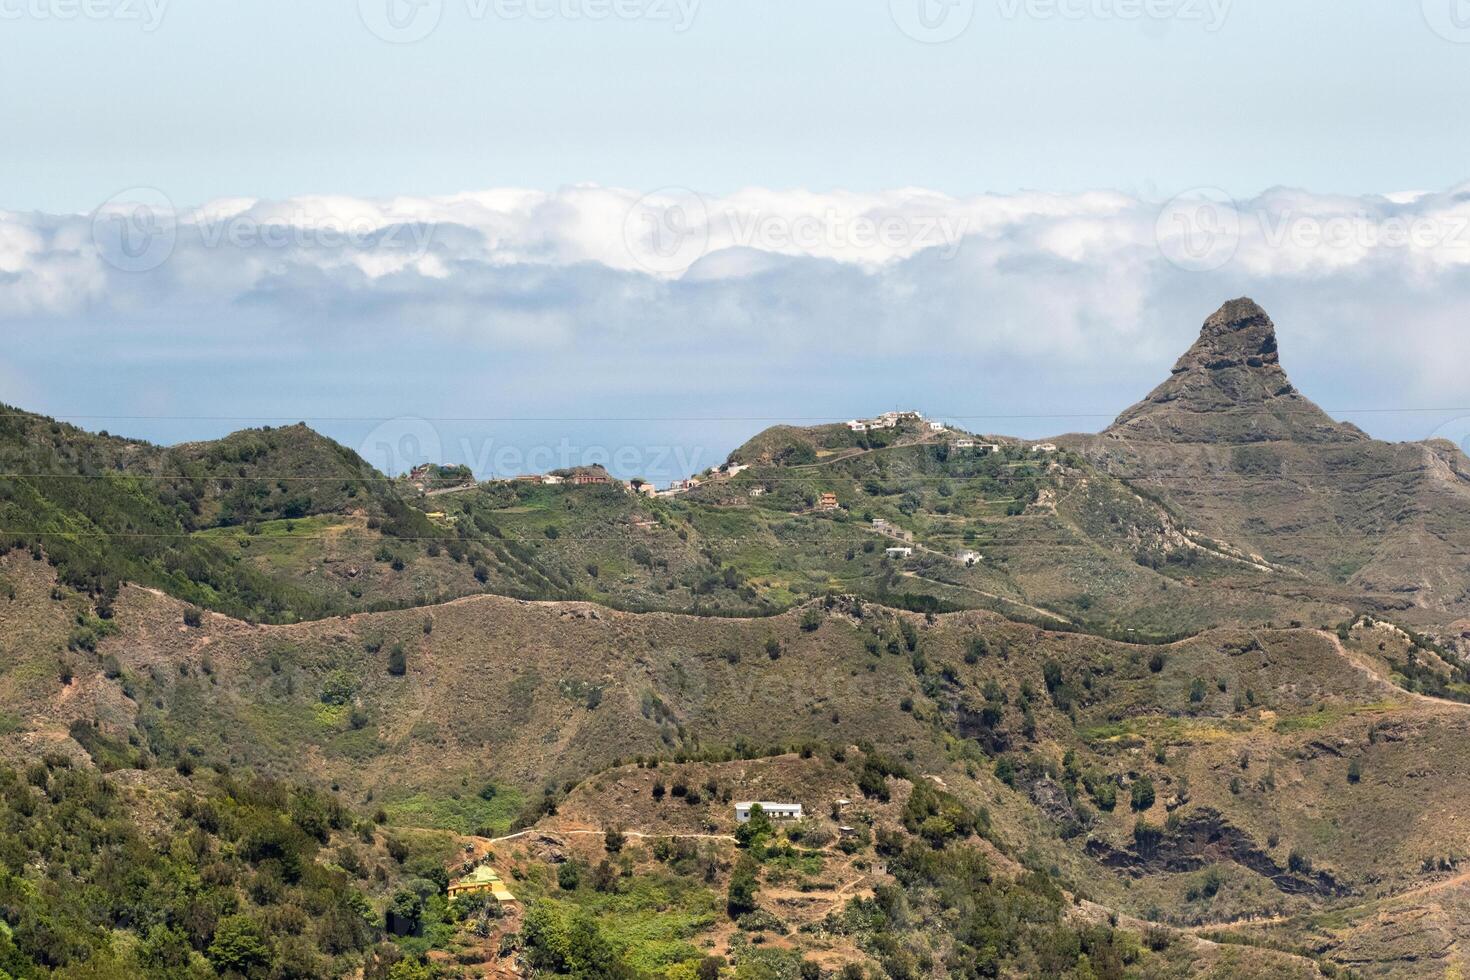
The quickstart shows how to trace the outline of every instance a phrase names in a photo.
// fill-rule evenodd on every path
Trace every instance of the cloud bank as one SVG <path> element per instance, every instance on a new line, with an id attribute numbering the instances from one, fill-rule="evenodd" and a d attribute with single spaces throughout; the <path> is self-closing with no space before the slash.
<path id="1" fill-rule="evenodd" d="M 1462 370 L 1470 354 L 1470 184 L 1444 191 L 1344 198 L 1278 188 L 1243 202 L 1203 189 L 1163 203 L 1115 193 L 948 196 L 916 188 L 870 193 L 747 190 L 721 197 L 576 186 L 554 192 L 502 189 L 443 197 L 230 199 L 181 210 L 155 189 L 126 191 L 88 215 L 0 212 L 0 325 L 11 338 L 0 398 L 62 415 L 192 416 L 151 422 L 159 437 L 211 434 L 203 417 L 322 418 L 325 431 L 398 415 L 515 420 L 579 419 L 579 431 L 679 423 L 718 431 L 710 457 L 771 419 L 841 418 L 910 403 L 984 431 L 1030 434 L 1097 428 L 1159 380 L 1221 300 L 1251 294 L 1277 318 L 1286 365 L 1303 389 L 1327 408 L 1386 438 L 1421 438 L 1470 413 Z"/>

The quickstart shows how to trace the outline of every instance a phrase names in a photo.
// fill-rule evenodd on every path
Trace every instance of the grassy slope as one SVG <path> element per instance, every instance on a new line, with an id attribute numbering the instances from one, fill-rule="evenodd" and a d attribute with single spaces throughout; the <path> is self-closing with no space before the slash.
<path id="1" fill-rule="evenodd" d="M 179 753 L 337 785 L 359 807 L 387 806 L 396 819 L 458 828 L 504 826 L 510 804 L 630 756 L 809 740 L 819 746 L 871 741 L 991 811 L 997 834 L 1034 854 L 1091 897 L 1132 914 L 1209 923 L 1252 913 L 1314 914 L 1423 883 L 1425 858 L 1452 857 L 1458 837 L 1442 815 L 1470 790 L 1470 769 L 1454 761 L 1467 732 L 1467 708 L 1409 697 L 1377 671 L 1343 660 L 1330 635 L 1307 631 L 1221 631 L 1167 647 L 1127 647 L 1095 637 L 1044 632 L 980 612 L 925 618 L 870 608 L 860 621 L 838 606 L 810 633 L 797 614 L 752 621 L 627 614 L 579 604 L 531 604 L 484 596 L 445 606 L 283 627 L 258 627 L 210 615 L 200 630 L 186 628 L 174 600 L 128 589 L 96 654 L 64 649 L 84 602 L 64 591 L 53 601 L 45 565 L 11 556 L 2 573 L 18 597 L 5 606 L 7 703 L 17 705 L 13 751 L 61 739 L 75 719 L 98 720 L 110 737 L 166 762 Z M 1146 819 L 1162 828 L 1172 805 L 1191 821 L 1167 840 L 1163 863 L 1135 847 L 1127 787 L 1146 773 L 1157 789 Z M 1216 862 L 1223 867 L 1224 885 L 1208 901 L 1188 898 Z M 1117 785 L 1117 808 L 1102 810 L 1086 782 Z M 1069 749 L 1079 776 L 1071 808 L 1055 804 L 1072 780 L 1061 763 Z M 1008 786 L 994 776 L 982 742 L 1016 771 Z M 407 676 L 390 675 L 385 658 L 395 643 L 407 651 Z M 1006 702 L 994 727 L 977 720 L 989 696 Z M 1287 867 L 1293 849 L 1315 862 L 1311 873 Z M 342 706 L 322 702 L 329 688 L 350 691 Z M 965 660 L 977 636 L 986 639 L 985 655 Z M 1221 832 L 1240 848 L 1223 850 L 1208 841 Z M 1359 758 L 1361 781 L 1349 784 L 1346 768 Z M 498 787 L 491 802 L 478 795 L 488 782 Z M 1046 662 L 1057 668 L 1049 695 Z"/>

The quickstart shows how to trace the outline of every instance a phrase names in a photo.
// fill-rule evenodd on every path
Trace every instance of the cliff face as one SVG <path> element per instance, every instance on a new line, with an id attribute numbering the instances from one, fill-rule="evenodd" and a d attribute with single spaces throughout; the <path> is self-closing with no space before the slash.
<path id="1" fill-rule="evenodd" d="M 1365 441 L 1367 437 L 1354 426 L 1335 421 L 1295 389 L 1280 364 L 1275 325 L 1265 311 L 1250 299 L 1241 298 L 1228 302 L 1205 322 L 1198 340 L 1179 360 L 1169 377 L 1141 402 L 1124 412 L 1106 432 L 1127 438 L 1192 443 L 1251 443 L 1281 440 L 1316 442 Z"/>

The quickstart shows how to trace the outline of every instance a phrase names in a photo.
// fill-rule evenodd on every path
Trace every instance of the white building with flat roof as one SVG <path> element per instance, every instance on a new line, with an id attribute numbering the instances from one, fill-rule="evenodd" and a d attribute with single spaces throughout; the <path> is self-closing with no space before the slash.
<path id="1" fill-rule="evenodd" d="M 803 806 L 798 803 L 760 802 L 740 802 L 735 804 L 736 819 L 738 823 L 745 823 L 749 821 L 754 807 L 759 806 L 767 818 L 775 822 L 789 822 L 800 821 L 803 817 Z"/>

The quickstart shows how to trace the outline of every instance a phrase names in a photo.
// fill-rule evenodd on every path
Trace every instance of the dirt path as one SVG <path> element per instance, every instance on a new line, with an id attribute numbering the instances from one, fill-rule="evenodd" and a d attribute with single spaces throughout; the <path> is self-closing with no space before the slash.
<path id="1" fill-rule="evenodd" d="M 970 592 L 998 602 L 1018 608 L 1067 625 L 1074 625 L 1073 621 L 1057 613 L 1045 609 L 972 587 L 930 578 L 911 571 L 903 571 L 901 575 L 935 584 Z"/>
<path id="2" fill-rule="evenodd" d="M 470 837 L 472 839 L 494 845 L 540 834 L 551 836 L 605 836 L 607 832 L 602 830 L 573 829 L 569 830 L 543 829 L 531 829 L 497 838 L 484 838 Z M 653 834 L 635 831 L 624 831 L 623 835 L 628 838 L 645 839 L 680 839 L 711 840 L 735 842 L 736 838 L 730 835 L 687 833 L 671 833 Z"/>
<path id="3" fill-rule="evenodd" d="M 1470 710 L 1470 704 L 1408 691 L 1395 685 L 1390 679 L 1384 676 L 1374 664 L 1362 655 L 1348 649 L 1334 632 L 1315 631 L 1322 637 L 1328 641 L 1340 658 L 1357 671 L 1372 680 L 1378 685 L 1412 701 L 1423 704 L 1441 706 L 1463 711 Z"/>

